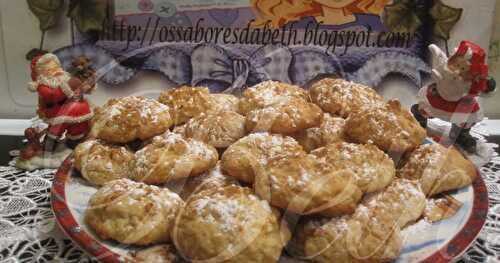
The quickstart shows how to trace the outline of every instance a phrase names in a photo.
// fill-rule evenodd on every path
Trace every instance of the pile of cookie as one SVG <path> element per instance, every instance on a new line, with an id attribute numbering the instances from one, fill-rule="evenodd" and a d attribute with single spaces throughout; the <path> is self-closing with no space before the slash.
<path id="1" fill-rule="evenodd" d="M 276 262 L 284 255 L 317 262 L 385 262 L 397 259 L 403 246 L 401 230 L 425 215 L 427 200 L 441 193 L 471 184 L 477 174 L 474 165 L 454 149 L 435 144 L 421 144 L 427 135 L 412 115 L 395 100 L 386 102 L 372 88 L 340 79 L 325 78 L 314 83 L 307 89 L 274 81 L 266 81 L 245 90 L 240 98 L 227 94 L 211 94 L 207 88 L 185 86 L 163 92 L 158 100 L 135 97 L 112 99 L 96 110 L 89 139 L 76 147 L 74 155 L 74 166 L 87 181 L 100 189 L 90 199 L 85 215 L 85 221 L 100 238 L 146 248 L 132 255 L 139 261 L 162 260 L 172 262 L 180 260 L 218 262 Z M 434 219 L 441 217 L 439 211 L 432 210 Z"/>

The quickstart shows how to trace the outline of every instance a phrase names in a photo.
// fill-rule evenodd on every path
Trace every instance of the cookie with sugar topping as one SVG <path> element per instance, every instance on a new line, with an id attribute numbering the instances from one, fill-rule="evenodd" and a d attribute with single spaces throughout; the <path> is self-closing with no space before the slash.
<path id="1" fill-rule="evenodd" d="M 248 183 L 253 183 L 255 175 L 255 167 L 264 165 L 270 160 L 282 156 L 304 155 L 305 154 L 301 146 L 291 137 L 276 134 L 262 133 L 254 133 L 242 138 L 226 149 L 221 158 L 221 167 L 224 172 L 233 177 L 241 181 Z"/>
<path id="2" fill-rule="evenodd" d="M 306 233 L 305 250 L 306 258 L 315 262 L 323 263 L 338 262 L 354 263 L 363 262 L 389 262 L 399 257 L 403 246 L 401 231 L 398 226 L 385 221 L 383 217 L 377 217 L 373 215 L 364 207 L 360 206 L 355 216 L 335 218 L 324 224 L 315 226 Z"/>
<path id="3" fill-rule="evenodd" d="M 197 140 L 185 138 L 178 134 L 168 132 L 162 135 L 154 137 L 151 143 L 135 153 L 136 161 L 135 168 L 131 176 L 131 179 L 144 182 L 150 184 L 162 184 L 170 181 L 200 174 L 212 168 L 216 165 L 218 158 L 218 154 L 215 148 L 207 144 Z"/>
<path id="4" fill-rule="evenodd" d="M 181 87 L 167 90 L 161 93 L 159 97 L 159 102 L 171 108 L 173 120 L 175 125 L 179 125 L 185 123 L 190 119 L 199 115 L 217 108 L 217 102 L 212 97 L 207 87 L 195 87 L 183 86 Z"/>
<path id="5" fill-rule="evenodd" d="M 403 166 L 398 172 L 399 177 L 419 181 L 423 191 L 427 196 L 432 196 L 444 192 L 461 188 L 471 184 L 477 175 L 477 171 L 475 166 L 471 161 L 467 159 L 457 150 L 453 147 L 447 148 L 439 144 L 436 143 L 432 144 L 427 144 L 419 146 L 416 150 L 411 153 Z"/>
<path id="6" fill-rule="evenodd" d="M 385 104 L 379 105 L 375 107 L 365 108 L 350 115 L 346 122 L 345 132 L 348 138 L 354 142 L 367 144 L 372 143 L 386 152 L 393 153 L 404 153 L 412 151 L 420 145 L 426 136 L 426 132 L 416 120 L 412 114 L 401 106 L 400 102 L 396 100 L 392 100 Z"/>
<path id="7" fill-rule="evenodd" d="M 420 218 L 425 207 L 426 199 L 418 183 L 407 180 L 396 179 L 385 190 L 365 198 L 362 204 L 357 207 L 356 211 L 353 215 L 335 218 L 328 222 L 308 226 L 302 233 L 305 240 L 305 253 L 307 258 L 317 262 L 332 262 L 336 260 L 343 262 L 386 262 L 396 259 L 399 255 L 402 248 L 402 243 L 400 229 Z"/>
<path id="8" fill-rule="evenodd" d="M 287 254 L 295 258 L 306 259 L 305 248 L 306 242 L 309 237 L 313 234 L 316 229 L 330 221 L 336 219 L 334 218 L 328 218 L 312 216 L 302 216 L 297 220 L 292 221 L 294 224 L 294 226 L 290 228 L 293 229 L 292 239 L 290 241 L 287 246 Z M 342 217 L 335 217 L 340 218 Z"/>
<path id="9" fill-rule="evenodd" d="M 423 214 L 426 204 L 426 197 L 421 188 L 418 182 L 405 179 L 396 179 L 383 191 L 381 191 L 363 200 L 363 205 L 369 210 L 371 214 L 378 218 L 383 218 L 387 222 L 393 222 L 402 228 L 419 219 Z"/>
<path id="10" fill-rule="evenodd" d="M 356 208 L 356 212 L 352 215 L 334 218 L 328 221 L 315 221 L 304 226 L 299 226 L 301 239 L 304 245 L 305 257 L 315 262 L 388 262 L 397 258 L 401 252 L 402 246 L 401 228 L 420 218 L 425 207 L 426 199 L 418 184 L 409 180 L 396 179 L 384 190 L 368 197 Z"/>
<path id="11" fill-rule="evenodd" d="M 320 106 L 322 110 L 336 116 L 344 118 L 348 117 L 351 113 L 375 105 L 384 103 L 384 99 L 370 87 L 360 84 L 355 83 L 342 79 L 325 78 L 313 84 L 310 88 L 309 92 L 312 102 Z"/>
<path id="12" fill-rule="evenodd" d="M 131 257 L 133 258 L 134 262 L 141 263 L 169 263 L 184 262 L 180 258 L 176 253 L 175 248 L 171 245 L 165 244 L 161 244 L 163 245 L 158 245 L 150 247 L 131 253 Z"/>
<path id="13" fill-rule="evenodd" d="M 350 170 L 334 170 L 328 171 L 323 169 L 323 165 L 314 155 L 298 155 L 275 158 L 271 160 L 263 167 L 257 166 L 254 187 L 256 193 L 265 200 L 269 201 L 271 205 L 302 215 L 317 214 L 330 217 L 353 213 L 362 196 L 361 190 L 356 186 L 352 180 L 346 179 L 352 177 Z"/>
<path id="14" fill-rule="evenodd" d="M 245 124 L 245 118 L 241 115 L 233 111 L 220 111 L 216 112 L 212 112 L 200 114 L 200 115 L 191 119 L 182 128 L 176 132 L 182 132 L 182 135 L 188 138 L 191 138 L 205 142 L 217 148 L 226 148 L 238 140 L 246 135 Z"/>
<path id="15" fill-rule="evenodd" d="M 313 150 L 327 145 L 332 143 L 341 142 L 345 140 L 344 131 L 345 123 L 345 119 L 334 117 L 327 113 L 326 112 L 323 116 L 321 123 L 319 127 L 315 127 L 300 131 L 292 135 L 291 136 L 297 140 L 303 147 L 308 153 Z"/>
<path id="16" fill-rule="evenodd" d="M 352 171 L 353 178 L 348 178 L 353 180 L 356 185 L 365 193 L 370 193 L 382 190 L 391 183 L 396 173 L 394 162 L 388 155 L 373 145 L 366 145 L 343 142 L 337 142 L 312 151 L 311 154 L 315 156 L 329 169 L 337 170 L 348 169 Z"/>
<path id="17" fill-rule="evenodd" d="M 299 98 L 289 98 L 271 106 L 251 111 L 246 115 L 246 129 L 250 132 L 267 132 L 285 134 L 292 134 L 310 128 L 320 126 L 324 114 L 318 106 L 303 99 Z"/>
<path id="18" fill-rule="evenodd" d="M 299 248 L 303 254 L 302 258 L 310 260 L 314 262 L 343 262 L 347 263 L 356 262 L 354 258 L 349 253 L 346 247 L 346 236 L 348 229 L 347 219 L 350 217 L 338 217 L 327 220 L 313 220 L 301 222 L 299 223 L 296 235 L 300 238 Z"/>
<path id="19" fill-rule="evenodd" d="M 74 151 L 74 165 L 75 167 L 87 181 L 94 185 L 100 186 L 110 181 L 122 178 L 128 178 L 130 175 L 130 171 L 134 168 L 135 158 L 134 153 L 127 148 L 122 146 L 117 146 L 104 143 L 98 140 L 93 140 L 91 139 L 79 144 Z"/>
<path id="20" fill-rule="evenodd" d="M 114 240 L 123 244 L 144 245 L 157 244 L 166 242 L 170 240 L 170 235 L 175 223 L 175 218 L 177 213 L 184 203 L 178 195 L 166 189 L 135 182 L 127 179 L 119 179 L 107 183 L 91 196 L 84 218 L 86 224 L 92 228 L 99 237 L 104 240 Z"/>
<path id="21" fill-rule="evenodd" d="M 282 252 L 283 248 L 290 238 L 290 234 L 286 224 L 281 224 L 279 213 L 271 208 L 267 202 L 260 199 L 252 193 L 251 189 L 237 186 L 229 186 L 221 189 L 210 190 L 194 195 L 188 200 L 186 205 L 179 213 L 172 235 L 174 244 L 184 258 L 193 261 L 222 262 L 262 262 L 266 263 L 277 262 Z"/>
<path id="22" fill-rule="evenodd" d="M 269 80 L 270 81 L 265 81 L 258 84 L 245 90 L 239 102 L 239 112 L 245 116 L 253 110 L 266 108 L 287 100 L 291 98 L 297 98 L 309 101 L 309 96 L 305 90 L 297 86 L 281 82 Z"/>
<path id="23" fill-rule="evenodd" d="M 169 107 L 154 100 L 141 97 L 130 96 L 118 99 L 111 99 L 104 105 L 96 110 L 93 118 L 91 122 L 91 126 L 90 137 L 101 139 L 107 142 L 114 143 L 128 143 L 137 140 L 146 140 L 163 133 L 169 129 L 173 125 L 173 120 L 171 116 Z"/>
<path id="24" fill-rule="evenodd" d="M 190 177 L 185 183 L 182 188 L 181 197 L 186 201 L 191 195 L 200 193 L 206 190 L 217 189 L 233 185 L 239 185 L 238 181 L 234 178 L 227 175 L 222 172 L 220 165 L 220 161 L 215 167 L 208 171 L 198 176 Z"/>
<path id="25" fill-rule="evenodd" d="M 239 111 L 239 98 L 231 94 L 216 93 L 212 93 L 211 95 L 217 106 L 220 110 L 232 111 L 237 112 Z"/>

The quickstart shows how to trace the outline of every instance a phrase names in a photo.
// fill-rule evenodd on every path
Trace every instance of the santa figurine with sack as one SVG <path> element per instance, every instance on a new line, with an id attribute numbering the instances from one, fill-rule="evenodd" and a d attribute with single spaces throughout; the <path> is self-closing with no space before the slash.
<path id="1" fill-rule="evenodd" d="M 492 93 L 495 89 L 495 81 L 488 77 L 488 67 L 486 63 L 486 55 L 483 49 L 478 45 L 468 41 L 462 41 L 452 56 L 448 57 L 440 48 L 433 44 L 429 46 L 430 51 L 432 55 L 432 71 L 433 83 L 421 89 L 418 94 L 418 103 L 412 106 L 412 112 L 423 127 L 427 128 L 427 119 L 432 118 L 437 118 L 451 123 L 452 127 L 448 137 L 450 141 L 455 143 L 466 151 L 472 153 L 476 152 L 477 141 L 470 133 L 471 127 L 482 120 L 484 116 L 477 98 L 480 95 Z"/>
<path id="2" fill-rule="evenodd" d="M 30 137 L 27 146 L 21 150 L 20 157 L 16 163 L 18 167 L 25 169 L 31 170 L 39 168 L 53 168 L 58 167 L 71 151 L 70 147 L 75 145 L 86 136 L 90 128 L 90 120 L 93 116 L 93 112 L 88 102 L 85 100 L 83 95 L 91 92 L 95 86 L 95 79 L 94 75 L 84 80 L 69 73 L 64 71 L 58 58 L 54 54 L 48 53 L 41 56 L 36 57 L 32 60 L 31 67 L 31 74 L 32 82 L 29 83 L 29 90 L 38 94 L 38 106 L 37 115 L 48 126 L 43 130 L 30 128 Z M 33 135 L 35 131 L 40 134 Z"/>

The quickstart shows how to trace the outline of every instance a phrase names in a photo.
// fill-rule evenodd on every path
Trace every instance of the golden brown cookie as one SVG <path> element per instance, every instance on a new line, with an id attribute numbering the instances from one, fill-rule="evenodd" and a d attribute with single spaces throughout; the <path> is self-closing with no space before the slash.
<path id="1" fill-rule="evenodd" d="M 136 159 L 136 166 L 133 174 L 131 177 L 133 180 L 140 181 L 150 184 L 162 184 L 170 181 L 200 174 L 212 168 L 216 165 L 218 158 L 218 154 L 215 148 L 207 144 L 197 140 L 184 138 L 178 134 L 168 132 L 162 135 L 154 137 L 151 143 L 147 145 L 142 149 L 135 153 Z"/>
<path id="2" fill-rule="evenodd" d="M 164 244 L 162 245 L 158 245 L 146 248 L 135 252 L 131 255 L 134 262 L 141 263 L 172 263 L 181 262 L 180 257 L 176 253 L 175 249 L 170 245 Z"/>
<path id="3" fill-rule="evenodd" d="M 304 226 L 300 226 L 300 231 L 299 235 L 303 236 L 304 250 L 304 254 L 303 258 L 316 262 L 324 263 L 337 262 L 350 263 L 357 262 L 350 254 L 347 248 L 346 238 L 349 225 L 348 226 L 346 217 L 340 217 L 336 218 L 333 218 L 325 223 L 317 221 L 307 222 Z"/>
<path id="4" fill-rule="evenodd" d="M 125 147 L 121 146 L 115 146 L 103 143 L 100 141 L 91 139 L 80 144 L 74 150 L 74 166 L 89 183 L 99 186 L 110 181 L 122 178 L 128 178 L 135 164 L 135 154 Z"/>
<path id="5" fill-rule="evenodd" d="M 342 79 L 337 79 L 325 78 L 313 84 L 310 89 L 310 96 L 312 101 L 321 107 L 323 111 L 327 112 L 335 116 L 339 116 L 344 118 L 348 117 L 351 113 L 358 111 L 364 108 L 368 108 L 372 106 L 384 103 L 384 99 L 371 88 L 364 85 L 355 83 Z"/>
<path id="6" fill-rule="evenodd" d="M 169 241 L 171 232 L 174 226 L 176 214 L 183 205 L 182 199 L 170 190 L 135 182 L 127 179 L 120 179 L 107 183 L 101 188 L 90 198 L 88 206 L 85 212 L 85 223 L 90 226 L 101 239 L 107 240 L 111 239 L 124 244 L 145 245 L 163 243 Z"/>
<path id="7" fill-rule="evenodd" d="M 250 132 L 267 132 L 283 134 L 291 134 L 310 128 L 320 126 L 324 114 L 318 106 L 301 98 L 290 98 L 264 108 L 254 110 L 249 112 L 246 117 L 246 129 Z"/>
<path id="8" fill-rule="evenodd" d="M 89 137 L 101 139 L 107 142 L 114 143 L 128 143 L 137 140 L 146 140 L 163 133 L 169 129 L 173 125 L 173 120 L 168 107 L 154 100 L 141 97 L 130 96 L 118 99 L 111 99 L 104 105 L 96 110 L 92 121 L 92 125 Z"/>
<path id="9" fill-rule="evenodd" d="M 254 110 L 266 108 L 290 99 L 291 98 L 297 98 L 309 101 L 309 96 L 305 90 L 297 86 L 276 81 L 265 81 L 258 84 L 245 90 L 239 102 L 239 112 L 245 116 L 249 113 Z"/>
<path id="10" fill-rule="evenodd" d="M 402 107 L 399 101 L 393 100 L 384 105 L 364 109 L 357 111 L 350 115 L 346 122 L 345 130 L 347 137 L 356 142 L 365 144 L 372 143 L 386 152 L 395 153 L 405 153 L 413 150 L 419 146 L 426 136 L 426 132 L 415 119 L 411 113 Z"/>
<path id="11" fill-rule="evenodd" d="M 233 177 L 241 181 L 248 183 L 253 183 L 255 175 L 255 166 L 259 165 L 261 166 L 266 164 L 269 160 L 283 156 L 301 155 L 305 154 L 302 148 L 293 138 L 280 135 L 274 135 L 267 133 L 254 133 L 242 138 L 228 148 L 225 151 L 221 158 L 221 167 L 224 172 Z"/>
<path id="12" fill-rule="evenodd" d="M 425 195 L 422 191 L 418 182 L 404 179 L 396 179 L 383 191 L 367 198 L 363 201 L 364 205 L 371 213 L 377 217 L 384 217 L 386 221 L 392 220 L 395 223 L 401 228 L 405 227 L 410 223 L 417 221 L 423 214 L 426 204 L 426 199 Z"/>
<path id="13" fill-rule="evenodd" d="M 239 98 L 233 95 L 230 94 L 216 93 L 211 94 L 211 95 L 217 106 L 220 110 L 232 111 L 237 112 L 239 111 Z"/>
<path id="14" fill-rule="evenodd" d="M 320 214 L 326 216 L 334 216 L 353 213 L 362 196 L 361 190 L 356 186 L 352 180 L 346 179 L 353 176 L 349 170 L 326 171 L 323 167 L 324 165 L 312 155 L 305 155 L 288 156 L 272 159 L 264 166 L 257 169 L 255 179 L 254 188 L 256 193 L 263 199 L 269 201 L 271 205 L 302 215 L 315 214 Z"/>
<path id="15" fill-rule="evenodd" d="M 307 239 L 311 237 L 318 228 L 332 220 L 332 218 L 325 218 L 310 216 L 302 216 L 296 221 L 292 221 L 292 223 L 297 222 L 294 225 L 290 224 L 290 228 L 294 230 L 292 236 L 292 238 L 288 244 L 286 250 L 287 254 L 294 258 L 301 259 L 306 259 L 306 252 L 305 248 Z"/>
<path id="16" fill-rule="evenodd" d="M 425 220 L 431 223 L 438 222 L 455 216 L 463 205 L 463 203 L 449 195 L 444 195 L 439 198 L 433 198 L 427 199 L 426 205 L 424 211 L 423 216 Z"/>
<path id="17" fill-rule="evenodd" d="M 354 215 L 340 218 L 336 218 L 312 231 L 306 232 L 306 234 L 312 232 L 306 240 L 306 256 L 316 262 L 333 262 L 337 259 L 341 262 L 388 262 L 398 258 L 403 245 L 400 229 L 407 224 L 416 220 L 420 217 L 425 206 L 425 197 L 416 183 L 406 180 L 395 180 L 387 189 L 364 201 L 362 205 L 358 206 Z"/>
<path id="18" fill-rule="evenodd" d="M 447 148 L 439 144 L 435 143 L 422 145 L 415 150 L 409 157 L 405 164 L 398 172 L 398 176 L 412 180 L 416 180 L 420 182 L 423 192 L 428 196 L 433 196 L 440 193 L 461 188 L 471 184 L 477 175 L 477 171 L 475 165 L 467 159 L 458 151 L 452 147 Z"/>
<path id="19" fill-rule="evenodd" d="M 315 262 L 325 263 L 336 262 L 350 263 L 373 262 L 390 262 L 397 258 L 401 251 L 403 244 L 401 236 L 401 230 L 396 225 L 394 228 L 379 221 L 371 220 L 367 217 L 363 217 L 356 220 L 353 219 L 347 220 L 343 217 L 339 218 L 334 218 L 329 222 L 315 229 L 307 239 L 305 244 L 306 258 Z"/>
<path id="20" fill-rule="evenodd" d="M 188 199 L 187 204 L 178 215 L 173 233 L 173 239 L 174 243 L 183 257 L 192 261 L 221 262 L 277 262 L 285 245 L 290 238 L 290 234 L 286 224 L 281 224 L 278 213 L 272 210 L 268 203 L 255 196 L 250 189 L 237 186 L 230 186 L 218 189 L 206 191 L 193 195 Z"/>
<path id="21" fill-rule="evenodd" d="M 183 132 L 183 135 L 188 138 L 192 138 L 206 143 L 218 148 L 226 148 L 238 140 L 246 135 L 245 126 L 245 118 L 241 115 L 232 111 L 220 111 L 216 112 L 204 113 L 196 117 L 189 120 L 182 129 L 176 132 Z"/>
<path id="22" fill-rule="evenodd" d="M 303 147 L 308 153 L 313 150 L 327 145 L 333 143 L 344 141 L 344 133 L 345 119 L 337 117 L 333 117 L 329 114 L 325 113 L 319 127 L 315 127 L 304 130 L 299 132 L 292 135 Z"/>
<path id="23" fill-rule="evenodd" d="M 345 237 L 347 246 L 346 247 L 351 257 L 357 260 L 364 260 L 368 262 L 390 262 L 399 257 L 403 246 L 400 227 L 392 222 L 386 215 L 372 214 L 368 211 L 362 211 L 362 206 L 349 222 L 348 220 L 348 230 Z"/>
<path id="24" fill-rule="evenodd" d="M 206 190 L 216 189 L 220 189 L 227 186 L 235 185 L 239 185 L 238 181 L 234 178 L 226 175 L 221 171 L 220 162 L 215 167 L 208 171 L 198 176 L 190 177 L 185 183 L 182 188 L 181 197 L 185 200 L 193 194 L 196 194 Z"/>
<path id="25" fill-rule="evenodd" d="M 325 166 L 335 170 L 339 170 L 348 169 L 352 171 L 353 178 L 348 178 L 353 180 L 356 185 L 365 193 L 370 193 L 382 190 L 392 182 L 396 172 L 394 163 L 387 154 L 380 150 L 375 145 L 366 145 L 343 142 L 330 144 L 310 152 L 326 165 Z"/>
<path id="26" fill-rule="evenodd" d="M 158 101 L 166 105 L 171 108 L 174 124 L 179 125 L 187 122 L 190 118 L 195 117 L 203 113 L 211 111 L 218 108 L 216 100 L 214 100 L 207 87 L 195 87 L 183 86 L 181 87 L 167 90 L 161 93 Z"/>

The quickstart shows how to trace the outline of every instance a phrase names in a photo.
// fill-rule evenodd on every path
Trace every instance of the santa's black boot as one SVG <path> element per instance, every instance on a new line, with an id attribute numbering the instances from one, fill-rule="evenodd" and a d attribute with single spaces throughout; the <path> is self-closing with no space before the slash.
<path id="1" fill-rule="evenodd" d="M 465 129 L 453 124 L 450 133 L 450 139 L 454 141 L 458 145 L 466 151 L 470 153 L 472 153 L 476 152 L 477 141 L 476 140 L 470 133 L 470 128 Z"/>
<path id="2" fill-rule="evenodd" d="M 411 108 L 411 111 L 415 118 L 424 129 L 427 128 L 427 118 L 424 117 L 421 113 L 419 109 L 419 108 L 418 104 L 414 104 Z"/>

